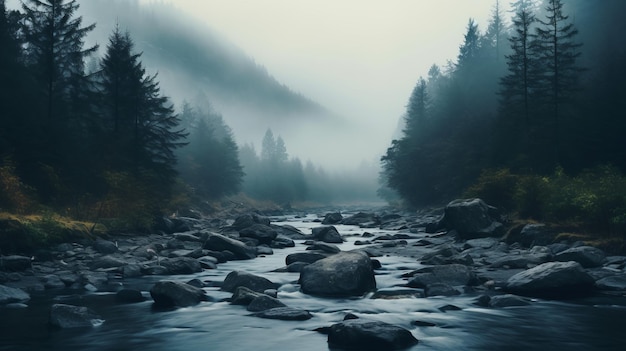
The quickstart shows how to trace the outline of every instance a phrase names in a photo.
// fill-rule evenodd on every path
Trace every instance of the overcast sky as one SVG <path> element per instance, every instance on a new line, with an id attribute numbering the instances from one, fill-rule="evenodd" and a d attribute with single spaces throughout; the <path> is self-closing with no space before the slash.
<path id="1" fill-rule="evenodd" d="M 383 152 L 390 143 L 390 139 L 405 106 L 412 89 L 420 75 L 426 75 L 429 67 L 434 63 L 444 65 L 448 59 L 455 60 L 470 16 L 475 19 L 482 30 L 486 26 L 496 0 L 228 0 L 171 0 L 176 6 L 205 22 L 251 56 L 281 82 L 343 116 L 370 126 L 375 132 L 372 142 Z M 501 0 L 502 5 L 508 5 L 508 0 Z"/>

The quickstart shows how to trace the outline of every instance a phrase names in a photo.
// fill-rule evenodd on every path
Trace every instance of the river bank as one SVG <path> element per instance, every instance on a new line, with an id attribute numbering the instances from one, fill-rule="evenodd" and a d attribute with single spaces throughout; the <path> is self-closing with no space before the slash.
<path id="1" fill-rule="evenodd" d="M 613 345 L 619 335 L 605 318 L 624 318 L 624 292 L 615 283 L 623 279 L 625 258 L 616 256 L 603 257 L 600 265 L 573 270 L 587 273 L 581 281 L 562 283 L 561 291 L 580 291 L 566 300 L 533 296 L 538 293 L 509 286 L 510 281 L 516 274 L 559 261 L 558 254 L 585 245 L 560 243 L 556 246 L 509 244 L 496 238 L 461 238 L 456 229 L 439 228 L 442 213 L 393 213 L 386 211 L 296 214 L 269 217 L 247 214 L 232 218 L 178 219 L 190 227 L 187 231 L 139 236 L 122 236 L 86 243 L 65 244 L 50 251 L 49 259 L 35 258 L 25 270 L 3 273 L 3 285 L 29 292 L 30 299 L 3 306 L 2 329 L 9 331 L 0 341 L 5 349 L 44 349 L 44 343 L 63 345 L 68 349 L 118 349 L 141 347 L 147 349 L 185 349 L 210 342 L 232 350 L 267 349 L 281 345 L 292 348 L 318 350 L 328 349 L 327 336 L 316 331 L 341 323 L 348 313 L 364 319 L 375 320 L 407 330 L 419 340 L 418 349 L 485 349 L 504 344 L 512 337 L 527 350 L 546 344 L 557 349 L 576 343 L 591 349 Z M 333 246 L 343 252 L 356 250 L 366 252 L 373 266 L 376 289 L 351 296 L 327 297 L 303 293 L 299 284 L 303 261 L 292 261 L 337 254 Z M 312 317 L 305 321 L 268 320 L 252 316 L 245 306 L 231 304 L 233 293 L 220 288 L 232 271 L 241 271 L 270 280 L 276 287 L 275 292 L 267 291 L 289 307 L 309 312 Z M 155 309 L 151 289 L 161 280 L 189 283 L 201 290 L 206 297 L 184 308 Z M 50 305 L 60 303 L 90 307 L 103 321 L 97 327 L 60 329 L 48 327 Z M 240 240 L 248 245 L 221 250 L 206 244 L 217 235 Z M 121 290 L 137 291 L 144 301 L 131 304 L 123 303 L 118 295 Z M 30 340 L 21 329 L 26 319 L 38 321 L 29 332 L 40 337 Z M 327 230 L 323 236 L 314 236 L 314 228 L 335 227 L 341 243 Z M 538 316 L 543 319 L 528 325 L 527 320 Z M 583 326 L 594 330 L 579 333 Z"/>

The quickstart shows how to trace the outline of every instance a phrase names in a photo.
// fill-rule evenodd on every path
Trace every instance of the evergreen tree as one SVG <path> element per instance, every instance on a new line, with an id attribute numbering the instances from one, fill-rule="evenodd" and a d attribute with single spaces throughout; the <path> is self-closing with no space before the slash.
<path id="1" fill-rule="evenodd" d="M 504 18 L 499 0 L 496 0 L 488 26 L 483 38 L 483 43 L 481 47 L 493 51 L 492 57 L 498 60 L 500 59 L 502 42 L 505 37 L 506 32 L 505 27 Z"/>
<path id="2" fill-rule="evenodd" d="M 84 49 L 84 37 L 95 28 L 95 24 L 82 27 L 82 17 L 74 17 L 79 6 L 76 0 L 27 0 L 21 4 L 25 17 L 25 24 L 24 28 L 29 65 L 33 69 L 45 92 L 47 115 L 48 119 L 60 119 L 69 109 L 70 98 L 77 89 L 84 88 L 80 84 L 84 77 L 84 59 L 97 50 L 97 46 Z"/>
<path id="3" fill-rule="evenodd" d="M 533 76 L 535 61 L 531 53 L 532 26 L 536 21 L 534 13 L 534 4 L 532 0 L 519 0 L 512 5 L 514 12 L 512 34 L 509 38 L 511 53 L 506 55 L 507 73 L 500 80 L 500 89 L 498 93 L 500 97 L 499 123 L 500 137 L 495 150 L 497 162 L 503 162 L 507 159 L 512 159 L 526 163 L 525 159 L 530 156 L 531 124 L 531 95 L 537 84 L 537 79 Z M 514 154 L 518 157 L 510 157 Z M 521 164 L 517 166 L 525 166 Z"/>
<path id="4" fill-rule="evenodd" d="M 478 26 L 472 18 L 470 18 L 467 27 L 466 33 L 464 36 L 464 41 L 460 48 L 456 63 L 457 70 L 462 71 L 467 69 L 473 66 L 476 62 L 479 56 L 480 44 L 480 32 Z"/>
<path id="5" fill-rule="evenodd" d="M 419 134 L 423 132 L 426 127 L 426 123 L 429 105 L 429 99 L 427 89 L 427 84 L 424 78 L 420 77 L 410 96 L 405 117 L 405 135 L 410 136 L 415 138 L 419 138 Z"/>
<path id="6" fill-rule="evenodd" d="M 568 21 L 569 17 L 564 14 L 562 0 L 546 0 L 547 4 L 545 8 L 546 18 L 539 21 L 540 26 L 536 28 L 535 36 L 532 44 L 533 54 L 537 61 L 537 67 L 542 68 L 538 73 L 539 83 L 537 87 L 537 92 L 543 103 L 548 108 L 552 121 L 550 128 L 553 135 L 554 155 L 554 162 L 558 165 L 561 161 L 561 116 L 563 107 L 571 103 L 574 94 L 578 89 L 579 74 L 584 70 L 576 64 L 577 58 L 581 55 L 579 48 L 583 45 L 575 42 L 575 38 L 578 32 L 573 23 Z"/>
<path id="7" fill-rule="evenodd" d="M 147 75 L 139 59 L 140 55 L 133 52 L 134 45 L 128 33 L 122 35 L 117 27 L 110 38 L 106 53 L 101 63 L 101 82 L 100 86 L 104 109 L 105 128 L 112 137 L 109 141 L 109 148 L 116 151 L 109 165 L 116 170 L 148 171 L 163 185 L 170 185 L 174 177 L 176 159 L 174 150 L 184 145 L 184 139 L 187 135 L 180 127 L 180 121 L 168 99 L 160 94 L 159 84 L 155 75 L 151 76 Z"/>

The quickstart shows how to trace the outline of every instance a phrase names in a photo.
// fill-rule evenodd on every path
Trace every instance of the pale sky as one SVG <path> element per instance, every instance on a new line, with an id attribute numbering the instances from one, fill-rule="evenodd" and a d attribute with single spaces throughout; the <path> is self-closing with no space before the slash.
<path id="1" fill-rule="evenodd" d="M 496 0 L 171 0 L 167 1 L 199 19 L 227 38 L 262 65 L 281 82 L 341 115 L 370 127 L 373 133 L 369 147 L 383 153 L 390 144 L 398 119 L 402 115 L 410 93 L 420 75 L 426 76 L 429 68 L 433 63 L 444 65 L 448 59 L 455 60 L 470 16 L 476 20 L 481 30 L 485 29 Z M 508 5 L 508 0 L 501 0 L 501 6 Z"/>

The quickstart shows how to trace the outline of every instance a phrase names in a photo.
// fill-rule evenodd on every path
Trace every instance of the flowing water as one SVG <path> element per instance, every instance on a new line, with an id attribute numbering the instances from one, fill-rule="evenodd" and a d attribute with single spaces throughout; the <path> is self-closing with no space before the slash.
<path id="1" fill-rule="evenodd" d="M 32 351 L 45 350 L 83 351 L 96 350 L 201 350 L 256 351 L 295 350 L 310 351 L 329 350 L 325 336 L 313 330 L 341 321 L 346 313 L 351 312 L 361 317 L 384 321 L 409 329 L 421 342 L 410 350 L 621 350 L 626 348 L 626 300 L 616 297 L 563 302 L 535 300 L 531 306 L 497 309 L 480 308 L 472 304 L 476 295 L 440 298 L 407 298 L 392 300 L 363 298 L 329 299 L 310 296 L 300 293 L 297 284 L 299 273 L 270 273 L 284 265 L 286 254 L 305 249 L 297 240 L 296 248 L 274 250 L 274 254 L 248 261 L 236 261 L 220 264 L 216 270 L 207 270 L 192 276 L 145 277 L 123 281 L 123 286 L 141 289 L 147 297 L 153 282 L 162 279 L 186 281 L 196 277 L 204 281 L 221 282 L 230 271 L 241 270 L 263 276 L 282 285 L 278 294 L 279 299 L 289 306 L 308 310 L 315 316 L 307 321 L 280 321 L 252 317 L 245 307 L 231 305 L 227 302 L 204 302 L 196 306 L 163 311 L 153 309 L 151 299 L 139 304 L 117 304 L 114 293 L 82 293 L 70 292 L 66 295 L 34 294 L 27 308 L 0 308 L 0 350 Z M 101 315 L 105 322 L 96 327 L 60 330 L 48 328 L 47 321 L 51 301 L 88 306 Z M 379 289 L 392 289 L 403 283 L 401 274 L 421 267 L 414 258 L 379 256 L 383 268 L 377 271 L 376 280 Z M 280 218 L 282 224 L 293 225 L 306 233 L 320 224 L 313 222 L 316 216 Z M 356 234 L 339 246 L 344 250 L 355 248 L 354 241 L 365 231 L 356 227 L 336 225 L 341 234 Z M 215 288 L 204 288 L 214 301 L 219 301 L 232 295 Z M 444 312 L 438 308 L 451 304 L 462 309 Z M 425 327 L 413 325 L 414 321 L 431 322 L 436 326 Z M 367 230 L 376 234 L 386 232 L 381 230 Z"/>

